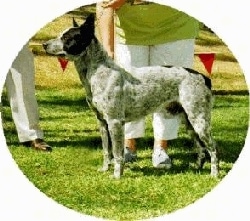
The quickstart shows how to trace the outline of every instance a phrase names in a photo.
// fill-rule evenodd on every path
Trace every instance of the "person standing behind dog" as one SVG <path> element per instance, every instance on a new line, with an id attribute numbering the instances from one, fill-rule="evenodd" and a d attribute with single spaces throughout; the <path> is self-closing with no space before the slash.
<path id="1" fill-rule="evenodd" d="M 132 67 L 137 67 L 161 65 L 167 65 L 180 66 L 190 68 L 193 64 L 195 40 L 198 33 L 199 27 L 198 21 L 184 13 L 170 7 L 139 0 L 111 0 L 98 3 L 96 9 L 97 24 L 103 46 L 111 57 L 120 65 L 128 71 L 131 71 Z M 169 140 L 176 139 L 178 135 L 179 123 L 179 118 L 165 119 L 162 113 L 154 113 L 153 118 L 154 140 L 154 150 L 152 156 L 152 162 L 154 167 L 159 168 L 171 168 L 171 160 L 166 152 L 168 147 L 167 142 Z M 125 162 L 132 162 L 137 159 L 136 146 L 136 138 L 143 137 L 145 129 L 145 124 L 144 119 L 140 121 L 125 123 Z"/>
<path id="2" fill-rule="evenodd" d="M 10 68 L 6 78 L 5 84 L 10 105 L 12 114 L 13 120 L 15 124 L 19 140 L 22 145 L 38 150 L 47 151 L 51 151 L 52 149 L 43 139 L 44 134 L 39 125 L 39 121 L 38 106 L 37 101 L 35 95 L 35 77 L 34 58 L 32 53 L 29 49 L 27 44 L 25 44 L 12 64 L 12 67 Z"/>

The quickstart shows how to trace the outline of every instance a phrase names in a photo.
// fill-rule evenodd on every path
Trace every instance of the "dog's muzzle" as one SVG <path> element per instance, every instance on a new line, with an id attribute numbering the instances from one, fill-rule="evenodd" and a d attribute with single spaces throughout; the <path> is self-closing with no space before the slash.
<path id="1" fill-rule="evenodd" d="M 46 42 L 42 44 L 42 45 L 46 52 L 47 46 L 48 48 L 48 43 Z"/>
<path id="2" fill-rule="evenodd" d="M 63 49 L 63 44 L 61 40 L 62 39 L 51 39 L 51 40 L 44 42 L 42 45 L 46 52 L 47 53 L 53 55 L 64 55 L 66 54 L 64 50 Z"/>

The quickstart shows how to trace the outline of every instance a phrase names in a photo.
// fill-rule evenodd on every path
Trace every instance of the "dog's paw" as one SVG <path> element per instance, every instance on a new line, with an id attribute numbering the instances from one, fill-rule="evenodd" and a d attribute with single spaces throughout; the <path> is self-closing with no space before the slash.
<path id="1" fill-rule="evenodd" d="M 121 179 L 119 178 L 123 175 L 124 169 L 124 165 L 122 164 L 115 164 L 114 169 L 113 178 L 117 179 Z"/>
<path id="2" fill-rule="evenodd" d="M 97 172 L 105 172 L 109 170 L 109 165 L 105 166 L 103 166 L 97 170 L 99 171 Z"/>
<path id="3" fill-rule="evenodd" d="M 216 177 L 214 178 L 218 177 L 219 173 L 219 166 L 215 164 L 212 164 L 211 167 L 211 174 L 210 172 L 211 177 Z"/>
<path id="4" fill-rule="evenodd" d="M 110 179 L 118 180 L 122 177 L 120 175 L 116 175 L 112 174 L 114 175 L 110 175 Z"/>

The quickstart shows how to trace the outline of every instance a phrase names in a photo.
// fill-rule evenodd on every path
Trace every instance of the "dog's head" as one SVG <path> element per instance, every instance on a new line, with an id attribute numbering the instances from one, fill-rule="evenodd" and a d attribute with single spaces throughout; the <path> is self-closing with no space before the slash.
<path id="1" fill-rule="evenodd" d="M 94 14 L 90 14 L 82 25 L 78 26 L 74 19 L 73 22 L 73 27 L 70 28 L 65 31 L 58 37 L 54 39 L 52 39 L 42 44 L 45 50 L 48 54 L 55 55 L 60 55 L 73 56 L 78 55 L 85 51 L 88 46 L 91 42 L 94 37 L 95 24 L 95 16 Z"/>

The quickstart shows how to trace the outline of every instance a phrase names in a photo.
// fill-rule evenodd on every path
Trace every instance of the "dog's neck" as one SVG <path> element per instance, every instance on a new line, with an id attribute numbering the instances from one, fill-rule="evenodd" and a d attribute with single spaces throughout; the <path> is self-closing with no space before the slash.
<path id="1" fill-rule="evenodd" d="M 103 66 L 109 69 L 116 70 L 120 73 L 123 73 L 124 77 L 129 81 L 133 81 L 133 83 L 139 83 L 139 81 L 132 76 L 131 73 L 129 73 L 123 68 L 117 65 L 104 49 L 100 42 L 98 41 L 96 37 L 94 37 L 88 47 L 81 54 L 81 56 L 77 56 L 77 57 L 78 58 L 74 59 L 76 68 L 80 76 L 80 78 L 84 85 L 87 91 L 89 86 L 87 85 L 90 80 L 91 76 L 95 73 L 98 68 L 98 67 Z"/>
<path id="2" fill-rule="evenodd" d="M 77 70 L 79 74 L 84 75 L 80 77 L 88 78 L 87 77 L 89 76 L 86 75 L 91 75 L 91 72 L 93 72 L 101 65 L 108 67 L 112 67 L 116 66 L 118 67 L 114 62 L 112 58 L 108 56 L 107 52 L 105 51 L 103 47 L 98 40 L 94 37 L 90 43 L 82 53 L 78 56 L 74 58 L 74 62 Z"/>
<path id="3" fill-rule="evenodd" d="M 73 58 L 76 69 L 84 86 L 87 93 L 87 94 L 91 94 L 91 91 L 89 83 L 91 77 L 98 67 L 102 65 L 108 67 L 112 67 L 117 66 L 117 68 L 119 68 L 114 62 L 112 58 L 108 56 L 107 52 L 105 51 L 103 47 L 99 42 L 96 37 L 94 37 L 86 48 L 80 55 L 76 56 Z"/>

